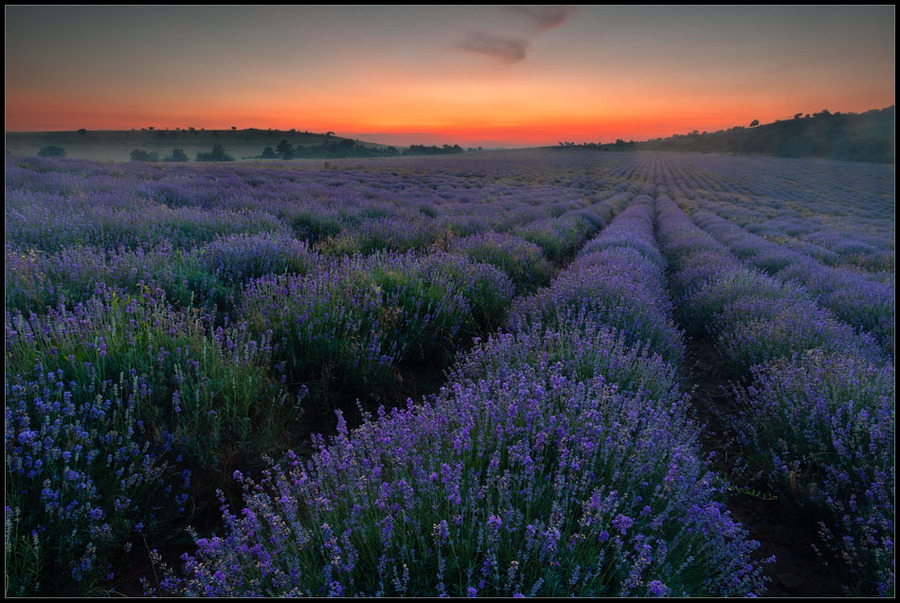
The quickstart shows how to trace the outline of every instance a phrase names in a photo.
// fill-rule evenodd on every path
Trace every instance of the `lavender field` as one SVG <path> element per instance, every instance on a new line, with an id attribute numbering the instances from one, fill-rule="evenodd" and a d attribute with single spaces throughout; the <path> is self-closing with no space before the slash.
<path id="1" fill-rule="evenodd" d="M 894 596 L 894 344 L 894 168 L 891 164 L 674 153 L 531 149 L 416 157 L 211 164 L 110 163 L 6 155 L 6 593 L 13 596 L 748 596 L 783 595 Z M 838 585 L 793 584 L 780 549 L 759 536 L 777 512 L 799 530 L 783 537 Z M 724 384 L 714 392 L 695 364 L 700 352 Z M 744 521 L 736 508 L 762 509 Z"/>

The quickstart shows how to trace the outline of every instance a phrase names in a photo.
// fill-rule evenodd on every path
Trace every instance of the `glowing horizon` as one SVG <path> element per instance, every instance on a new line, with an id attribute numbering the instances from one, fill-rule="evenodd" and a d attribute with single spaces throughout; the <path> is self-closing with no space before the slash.
<path id="1" fill-rule="evenodd" d="M 257 128 L 319 132 L 385 144 L 459 144 L 464 147 L 527 146 L 648 139 L 769 122 L 823 110 L 858 113 L 894 105 L 893 6 L 711 7 L 311 6 L 127 7 L 7 6 L 7 54 L 6 131 L 48 131 L 200 128 L 214 130 Z"/>

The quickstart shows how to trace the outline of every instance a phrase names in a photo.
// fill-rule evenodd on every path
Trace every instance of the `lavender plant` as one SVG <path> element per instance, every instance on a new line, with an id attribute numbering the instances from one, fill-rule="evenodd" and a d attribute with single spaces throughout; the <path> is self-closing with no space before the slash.
<path id="1" fill-rule="evenodd" d="M 204 246 L 199 253 L 202 263 L 219 278 L 229 283 L 241 284 L 246 281 L 267 275 L 287 273 L 305 274 L 315 267 L 320 260 L 315 252 L 310 249 L 308 243 L 284 235 L 264 233 L 256 235 L 239 234 L 223 237 Z"/>
<path id="2" fill-rule="evenodd" d="M 141 419 L 141 407 L 148 404 L 150 385 L 146 377 L 123 374 L 111 380 L 95 373 L 90 380 L 76 379 L 72 371 L 38 366 L 28 373 L 9 377 L 5 385 L 6 413 L 5 533 L 6 593 L 13 596 L 55 595 L 87 595 L 103 593 L 121 565 L 117 562 L 143 537 L 168 537 L 180 515 L 185 516 L 191 477 L 190 470 L 180 468 L 173 432 L 152 436 L 152 424 Z"/>
<path id="3" fill-rule="evenodd" d="M 449 251 L 464 255 L 473 261 L 486 263 L 501 269 L 510 277 L 520 295 L 530 292 L 549 283 L 553 270 L 552 266 L 539 246 L 520 237 L 505 233 L 486 232 L 454 240 L 449 247 Z"/>
<path id="4" fill-rule="evenodd" d="M 270 343 L 266 336 L 252 337 L 243 323 L 214 330 L 199 314 L 173 310 L 161 292 L 146 288 L 140 296 L 120 296 L 117 291 L 100 289 L 98 295 L 69 309 L 63 304 L 44 315 L 25 316 L 20 312 L 6 312 L 6 368 L 9 375 L 28 375 L 37 367 L 45 373 L 62 370 L 68 379 L 80 385 L 73 390 L 74 404 L 90 404 L 95 395 L 88 384 L 107 381 L 118 382 L 122 375 L 141 380 L 143 392 L 135 411 L 137 419 L 173 435 L 175 449 L 185 457 L 185 465 L 197 469 L 228 471 L 240 457 L 251 459 L 277 445 L 282 431 L 290 423 L 296 404 L 268 374 L 264 367 L 270 364 Z"/>
<path id="5" fill-rule="evenodd" d="M 778 484 L 804 507 L 822 519 L 819 524 L 823 539 L 839 558 L 844 559 L 859 577 L 858 592 L 892 596 L 894 588 L 895 411 L 894 404 L 894 371 L 892 366 L 875 364 L 853 355 L 815 350 L 795 357 L 755 368 L 752 385 L 737 391 L 742 419 L 740 423 L 742 443 L 747 451 L 756 451 L 754 462 L 772 483 Z"/>
<path id="6" fill-rule="evenodd" d="M 299 381 L 314 379 L 331 392 L 347 387 L 354 396 L 379 391 L 395 382 L 397 366 L 420 362 L 442 362 L 479 332 L 502 320 L 514 293 L 511 281 L 498 269 L 449 254 L 429 256 L 377 254 L 369 257 L 356 256 L 327 266 L 306 275 L 270 275 L 251 282 L 243 295 L 242 312 L 257 333 L 272 332 L 276 363 L 284 363 L 290 378 Z"/>

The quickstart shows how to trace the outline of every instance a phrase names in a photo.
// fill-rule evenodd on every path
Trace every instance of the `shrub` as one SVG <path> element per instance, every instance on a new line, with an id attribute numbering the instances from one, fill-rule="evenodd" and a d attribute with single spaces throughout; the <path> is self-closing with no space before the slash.
<path id="1" fill-rule="evenodd" d="M 226 153 L 223 145 L 219 143 L 214 144 L 211 152 L 198 152 L 195 160 L 199 162 L 212 161 L 234 161 L 234 158 Z"/>
<path id="2" fill-rule="evenodd" d="M 131 161 L 148 162 L 155 162 L 159 161 L 159 156 L 158 152 L 148 152 L 140 149 L 136 149 L 130 152 Z"/>
<path id="3" fill-rule="evenodd" d="M 37 156 L 42 157 L 65 157 L 66 153 L 65 149 L 61 147 L 52 145 L 48 145 L 42 147 L 37 154 Z"/>
<path id="4" fill-rule="evenodd" d="M 299 210 L 288 218 L 289 223 L 299 238 L 313 244 L 336 235 L 342 231 L 343 227 L 339 216 L 319 210 Z"/>
<path id="5" fill-rule="evenodd" d="M 174 148 L 171 156 L 165 158 L 165 161 L 170 162 L 187 162 L 190 160 L 182 148 Z"/>
<path id="6" fill-rule="evenodd" d="M 550 286 L 525 299 L 517 300 L 510 314 L 508 328 L 514 331 L 525 329 L 534 324 L 542 324 L 550 328 L 558 328 L 563 324 L 580 324 L 586 320 L 597 321 L 617 328 L 633 343 L 646 341 L 670 362 L 680 364 L 684 352 L 681 334 L 671 318 L 671 305 L 664 287 L 659 269 L 634 249 L 610 248 L 603 251 L 584 256 L 556 278 Z"/>

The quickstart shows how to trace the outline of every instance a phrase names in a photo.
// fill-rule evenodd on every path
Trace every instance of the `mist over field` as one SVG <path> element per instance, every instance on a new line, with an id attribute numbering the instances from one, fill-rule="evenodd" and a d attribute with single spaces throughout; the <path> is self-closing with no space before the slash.
<path id="1" fill-rule="evenodd" d="M 893 597 L 895 593 L 895 211 L 893 6 L 559 6 L 337 6 L 7 6 L 5 204 L 5 594 L 11 596 L 614 597 Z"/>

